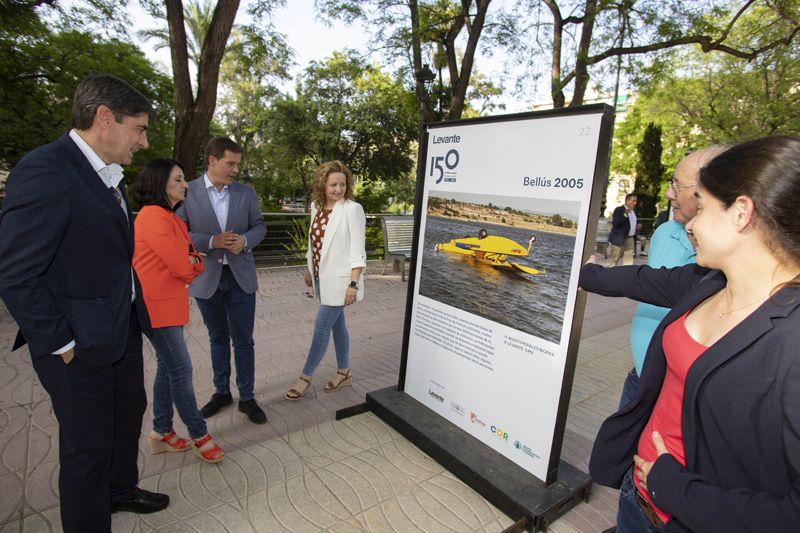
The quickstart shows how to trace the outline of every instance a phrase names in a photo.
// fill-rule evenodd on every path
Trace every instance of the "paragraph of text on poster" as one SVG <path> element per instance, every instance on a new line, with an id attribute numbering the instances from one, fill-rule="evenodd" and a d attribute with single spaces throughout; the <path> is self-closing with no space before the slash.
<path id="1" fill-rule="evenodd" d="M 414 331 L 415 335 L 439 347 L 489 370 L 493 370 L 492 361 L 494 354 L 494 347 L 492 341 L 492 331 L 487 328 L 458 315 L 435 309 L 421 302 L 417 308 L 417 312 Z"/>

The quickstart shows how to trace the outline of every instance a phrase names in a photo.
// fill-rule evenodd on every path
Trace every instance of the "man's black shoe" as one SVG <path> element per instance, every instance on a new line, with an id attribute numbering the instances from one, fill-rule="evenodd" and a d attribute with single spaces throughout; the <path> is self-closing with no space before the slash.
<path id="1" fill-rule="evenodd" d="M 170 500 L 168 495 L 159 493 L 152 492 L 136 487 L 128 499 L 111 503 L 111 513 L 123 511 L 144 514 L 160 511 L 166 508 L 169 504 Z"/>
<path id="2" fill-rule="evenodd" d="M 201 408 L 201 413 L 204 418 L 209 418 L 215 415 L 223 408 L 232 404 L 233 401 L 231 393 L 225 394 L 214 393 L 208 403 Z"/>
<path id="3" fill-rule="evenodd" d="M 267 418 L 263 410 L 258 405 L 254 399 L 246 401 L 240 401 L 238 405 L 238 410 L 243 413 L 245 413 L 250 421 L 257 424 L 263 424 L 267 422 Z"/>

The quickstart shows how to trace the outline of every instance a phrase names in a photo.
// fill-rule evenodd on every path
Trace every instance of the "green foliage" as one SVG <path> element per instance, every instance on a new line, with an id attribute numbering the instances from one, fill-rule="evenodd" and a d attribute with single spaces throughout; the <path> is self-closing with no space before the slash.
<path id="1" fill-rule="evenodd" d="M 416 192 L 416 181 L 412 179 L 412 175 L 409 174 L 396 180 L 385 182 L 384 185 L 393 202 L 388 211 L 407 212 L 413 210 Z"/>
<path id="2" fill-rule="evenodd" d="M 371 35 L 369 46 L 371 52 L 380 54 L 381 60 L 398 68 L 398 73 L 409 87 L 416 82 L 415 72 L 422 68 L 422 64 L 428 64 L 435 70 L 441 69 L 443 75 L 428 88 L 420 88 L 419 100 L 415 102 L 415 109 L 432 119 L 441 102 L 441 114 L 444 119 L 478 116 L 504 107 L 495 100 L 503 92 L 498 86 L 476 72 L 475 51 L 482 45 L 487 56 L 499 41 L 497 37 L 498 29 L 504 28 L 495 20 L 506 15 L 500 10 L 489 9 L 492 0 L 466 0 L 459 2 L 451 0 L 411 0 L 403 3 L 393 0 L 317 0 L 315 4 L 319 13 L 332 25 L 337 18 L 350 25 L 361 21 Z"/>
<path id="3" fill-rule="evenodd" d="M 282 243 L 285 249 L 290 250 L 298 251 L 298 257 L 304 256 L 306 251 L 308 248 L 309 228 L 310 220 L 304 217 L 302 218 L 294 218 L 292 227 L 288 232 L 289 242 Z"/>
<path id="4" fill-rule="evenodd" d="M 268 120 L 270 104 L 279 94 L 276 83 L 289 77 L 288 69 L 292 56 L 283 36 L 250 26 L 234 27 L 221 67 L 220 82 L 223 88 L 219 97 L 218 116 L 225 133 L 239 143 L 245 154 L 240 171 L 242 179 L 253 184 L 261 193 L 265 200 L 271 195 L 292 195 L 293 189 L 270 183 L 268 170 L 273 164 L 261 148 L 261 143 L 264 137 L 263 130 L 271 128 Z"/>
<path id="5" fill-rule="evenodd" d="M 640 141 L 647 123 L 654 122 L 662 128 L 663 162 L 668 176 L 687 153 L 715 144 L 728 144 L 767 135 L 781 134 L 800 135 L 800 96 L 795 81 L 800 78 L 800 44 L 795 39 L 787 46 L 775 47 L 747 63 L 725 54 L 704 54 L 700 51 L 686 49 L 660 55 L 639 80 L 641 92 L 626 118 L 615 128 L 611 170 L 621 175 L 632 175 L 636 161 L 634 149 Z M 762 8 L 743 16 L 731 38 L 744 47 L 756 47 L 762 41 L 776 38 L 788 30 L 779 22 L 768 23 L 771 12 Z"/>
<path id="6" fill-rule="evenodd" d="M 661 162 L 662 149 L 661 134 L 661 127 L 651 122 L 646 126 L 642 142 L 638 146 L 637 152 L 639 157 L 636 166 L 636 182 L 635 191 L 638 197 L 637 213 L 643 218 L 654 218 L 657 213 L 657 204 L 659 200 L 659 195 L 664 179 L 664 168 Z"/>
<path id="7" fill-rule="evenodd" d="M 170 152 L 172 121 L 172 97 L 171 80 L 156 70 L 139 49 L 129 43 L 74 30 L 54 31 L 41 24 L 36 24 L 35 28 L 24 35 L 0 32 L 0 52 L 4 59 L 0 64 L 0 86 L 4 87 L 0 95 L 0 164 L 7 167 L 13 166 L 24 154 L 37 146 L 52 141 L 70 128 L 70 107 L 74 91 L 79 81 L 91 72 L 103 72 L 115 75 L 129 82 L 153 101 L 159 115 L 148 132 L 150 148 L 138 153 L 134 165 L 128 171 L 135 171 L 139 164 L 157 155 L 162 156 Z"/>
<path id="8" fill-rule="evenodd" d="M 383 232 L 380 226 L 367 226 L 365 229 L 365 239 L 366 243 L 374 243 L 374 249 L 377 250 L 382 249 L 384 245 L 383 236 Z M 368 248 L 367 252 L 369 255 L 370 251 Z"/>
<path id="9" fill-rule="evenodd" d="M 553 226 L 559 227 L 563 227 L 569 229 L 573 228 L 576 226 L 575 222 L 567 218 L 562 217 L 560 214 L 555 214 L 547 218 L 547 223 Z M 531 221 L 528 217 L 527 221 Z"/>
<path id="10" fill-rule="evenodd" d="M 382 213 L 388 205 L 389 201 L 389 195 L 382 183 L 373 181 L 361 181 L 354 187 L 354 197 L 357 202 L 361 204 L 366 213 Z"/>
<path id="11" fill-rule="evenodd" d="M 321 162 L 337 159 L 347 164 L 361 181 L 386 183 L 407 179 L 413 173 L 412 143 L 417 137 L 417 119 L 413 95 L 397 80 L 357 58 L 354 53 L 336 53 L 328 60 L 311 64 L 297 84 L 296 96 L 282 95 L 274 98 L 261 119 L 251 154 L 257 151 L 262 163 L 261 169 L 255 172 L 261 194 L 288 194 L 302 191 L 307 194 L 314 168 Z M 388 197 L 402 192 L 402 188 L 394 188 L 390 191 L 380 188 L 381 199 L 372 204 L 381 209 L 386 206 Z"/>

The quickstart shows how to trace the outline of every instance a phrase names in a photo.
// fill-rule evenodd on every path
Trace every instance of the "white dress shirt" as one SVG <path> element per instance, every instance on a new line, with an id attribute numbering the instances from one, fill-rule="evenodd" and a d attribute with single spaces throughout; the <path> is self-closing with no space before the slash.
<path id="1" fill-rule="evenodd" d="M 629 223 L 630 221 L 630 227 L 628 237 L 636 235 L 637 218 L 635 213 L 633 209 L 628 213 Z"/>

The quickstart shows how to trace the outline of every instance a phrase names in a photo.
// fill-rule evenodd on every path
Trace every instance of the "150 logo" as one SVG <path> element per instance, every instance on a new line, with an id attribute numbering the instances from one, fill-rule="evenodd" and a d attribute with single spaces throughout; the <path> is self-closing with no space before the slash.
<path id="1" fill-rule="evenodd" d="M 431 156 L 430 172 L 430 176 L 436 178 L 435 184 L 439 184 L 442 180 L 452 182 L 456 181 L 454 169 L 455 170 L 458 165 L 460 160 L 459 152 L 455 149 L 451 149 L 443 156 Z"/>

